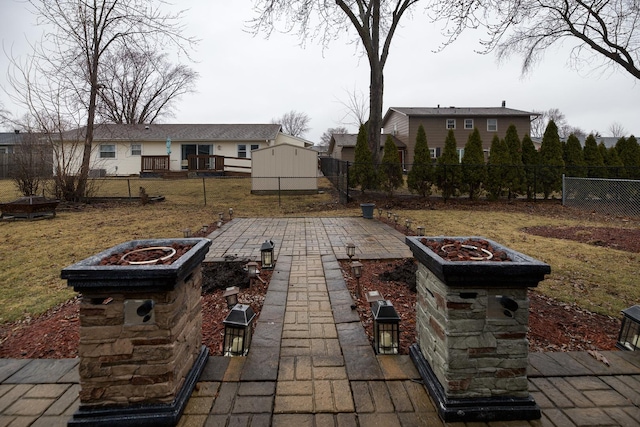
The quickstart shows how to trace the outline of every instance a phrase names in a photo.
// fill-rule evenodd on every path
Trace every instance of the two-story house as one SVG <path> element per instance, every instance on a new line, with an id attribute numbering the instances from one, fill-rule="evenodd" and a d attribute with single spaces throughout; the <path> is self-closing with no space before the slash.
<path id="1" fill-rule="evenodd" d="M 405 165 L 410 166 L 413 162 L 417 130 L 421 124 L 424 128 L 433 159 L 440 156 L 449 130 L 453 130 L 456 140 L 460 158 L 469 136 L 476 127 L 479 131 L 483 142 L 484 151 L 488 153 L 494 135 L 504 138 L 507 129 L 511 124 L 515 125 L 520 138 L 529 133 L 531 120 L 536 117 L 536 113 L 508 108 L 503 100 L 502 107 L 412 107 L 408 108 L 396 107 L 391 107 L 384 116 L 382 125 L 384 133 L 392 134 L 406 145 L 405 160 Z"/>

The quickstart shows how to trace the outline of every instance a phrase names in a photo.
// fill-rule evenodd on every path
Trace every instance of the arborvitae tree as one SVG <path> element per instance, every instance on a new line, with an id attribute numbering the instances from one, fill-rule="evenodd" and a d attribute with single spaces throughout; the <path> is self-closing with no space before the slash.
<path id="1" fill-rule="evenodd" d="M 373 164 L 372 157 L 368 144 L 367 129 L 364 124 L 360 126 L 355 149 L 355 161 L 351 169 L 350 178 L 351 176 L 351 185 L 355 186 L 359 185 L 363 194 L 368 189 L 373 189 L 377 188 L 377 175 Z"/>
<path id="2" fill-rule="evenodd" d="M 594 135 L 590 134 L 586 139 L 583 151 L 584 160 L 587 167 L 587 177 L 592 178 L 602 178 L 606 177 L 606 170 L 604 167 L 604 161 L 599 149 Z"/>
<path id="3" fill-rule="evenodd" d="M 621 137 L 616 144 L 616 148 L 619 156 L 625 167 L 625 178 L 636 179 L 640 177 L 640 147 L 635 137 L 632 135 L 628 138 Z"/>
<path id="4" fill-rule="evenodd" d="M 393 191 L 402 186 L 404 181 L 402 167 L 398 153 L 397 147 L 393 141 L 392 137 L 388 135 L 385 142 L 382 161 L 379 172 L 379 181 L 383 189 L 388 193 L 389 197 L 393 197 Z"/>
<path id="5" fill-rule="evenodd" d="M 578 138 L 573 133 L 568 136 L 565 146 L 565 168 L 567 176 L 576 177 L 586 177 L 587 171 L 583 153 L 583 149 Z"/>
<path id="6" fill-rule="evenodd" d="M 539 153 L 536 149 L 529 135 L 524 135 L 522 142 L 522 159 L 525 171 L 525 188 L 527 199 L 532 200 L 536 192 L 537 186 L 537 170 L 539 163 Z"/>
<path id="7" fill-rule="evenodd" d="M 607 164 L 607 158 L 609 157 L 608 150 L 604 143 L 604 141 L 601 141 L 598 145 L 598 151 L 599 151 L 604 163 L 605 167 L 604 171 L 603 178 L 607 178 L 618 177 L 617 173 L 618 174 L 621 173 L 621 170 L 616 170 L 616 171 L 612 173 L 615 175 L 610 175 L 610 172 L 608 168 L 606 168 Z M 610 147 L 613 148 L 615 152 L 615 147 Z M 616 155 L 617 157 L 617 153 L 616 151 Z M 585 163 L 586 165 L 586 160 Z"/>
<path id="8" fill-rule="evenodd" d="M 483 184 L 486 182 L 486 166 L 484 160 L 484 156 L 480 134 L 476 127 L 469 137 L 465 145 L 464 154 L 462 160 L 462 166 L 463 182 L 469 194 L 469 198 L 474 200 L 478 197 Z"/>
<path id="9" fill-rule="evenodd" d="M 511 124 L 507 129 L 504 141 L 508 148 L 511 167 L 507 177 L 508 197 L 510 199 L 516 197 L 517 193 L 522 191 L 525 180 L 523 163 L 522 158 L 522 145 L 515 125 Z"/>
<path id="10" fill-rule="evenodd" d="M 602 146 L 605 150 L 604 165 L 605 163 L 608 178 L 620 178 L 624 173 L 624 165 L 618 154 L 617 149 L 613 146 L 607 149 L 602 142 L 598 147 Z"/>
<path id="11" fill-rule="evenodd" d="M 417 132 L 415 149 L 414 150 L 414 162 L 408 174 L 407 180 L 408 188 L 413 191 L 425 197 L 431 194 L 431 190 L 434 175 L 433 166 L 425 132 L 424 127 L 420 125 Z"/>
<path id="12" fill-rule="evenodd" d="M 551 194 L 555 191 L 560 191 L 562 183 L 562 175 L 564 172 L 564 165 L 562 147 L 559 136 L 557 127 L 554 121 L 550 120 L 546 128 L 543 138 L 540 151 L 540 160 L 541 166 L 539 169 L 540 180 L 542 188 L 544 199 L 548 199 Z"/>
<path id="13" fill-rule="evenodd" d="M 496 201 L 501 195 L 504 188 L 508 186 L 509 178 L 511 174 L 509 149 L 505 141 L 501 139 L 495 134 L 491 144 L 487 169 L 487 185 L 488 197 Z"/>
<path id="14" fill-rule="evenodd" d="M 446 138 L 444 148 L 442 154 L 437 160 L 435 172 L 435 179 L 445 202 L 452 196 L 454 196 L 460 187 L 462 182 L 461 167 L 460 167 L 456 141 L 453 130 L 450 129 Z"/>

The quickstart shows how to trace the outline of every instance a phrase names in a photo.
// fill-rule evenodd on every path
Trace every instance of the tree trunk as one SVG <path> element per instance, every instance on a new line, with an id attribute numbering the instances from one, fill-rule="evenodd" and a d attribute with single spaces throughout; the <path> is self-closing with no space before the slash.
<path id="1" fill-rule="evenodd" d="M 381 135 L 383 99 L 383 71 L 379 61 L 371 61 L 370 92 L 370 110 L 368 126 L 369 146 L 372 153 L 372 157 L 374 165 L 380 164 L 380 157 Z"/>

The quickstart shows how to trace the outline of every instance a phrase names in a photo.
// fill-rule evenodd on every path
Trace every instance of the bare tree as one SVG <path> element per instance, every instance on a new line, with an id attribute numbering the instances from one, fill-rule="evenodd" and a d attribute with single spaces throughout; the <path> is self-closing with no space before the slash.
<path id="1" fill-rule="evenodd" d="M 100 80 L 98 115 L 108 122 L 133 124 L 152 123 L 161 116 L 172 116 L 171 106 L 180 96 L 193 91 L 198 74 L 186 65 L 173 65 L 166 58 L 166 54 L 136 51 L 125 47 L 114 53 L 108 52 L 105 58 Z"/>
<path id="2" fill-rule="evenodd" d="M 369 106 L 365 95 L 362 91 L 358 91 L 354 88 L 351 92 L 347 91 L 347 101 L 339 101 L 345 108 L 345 114 L 342 119 L 341 122 L 358 128 L 367 121 L 369 114 Z"/>
<path id="3" fill-rule="evenodd" d="M 11 164 L 10 175 L 19 191 L 25 196 L 37 195 L 43 188 L 45 182 L 52 175 L 52 159 L 50 147 L 42 135 L 36 133 L 30 132 L 20 134 L 20 142 L 15 145 Z"/>
<path id="4" fill-rule="evenodd" d="M 608 130 L 610 136 L 619 138 L 627 135 L 627 131 L 624 127 L 623 125 L 618 122 L 614 122 L 609 125 Z"/>
<path id="5" fill-rule="evenodd" d="M 368 59 L 370 71 L 369 116 L 368 124 L 369 146 L 375 164 L 379 161 L 380 142 L 383 100 L 383 73 L 388 57 L 392 39 L 402 17 L 418 0 L 337 0 L 330 2 L 322 0 L 256 0 L 254 8 L 258 16 L 249 23 L 254 34 L 264 31 L 268 37 L 275 28 L 277 21 L 282 21 L 285 32 L 296 32 L 302 44 L 308 39 L 318 38 L 325 47 L 333 39 L 348 33 L 356 33 L 352 42 L 360 43 Z"/>
<path id="6" fill-rule="evenodd" d="M 339 126 L 341 127 L 329 128 L 321 135 L 320 140 L 320 146 L 325 146 L 326 148 L 329 144 L 333 134 L 345 134 L 349 132 L 347 128 L 345 127 Z"/>
<path id="7" fill-rule="evenodd" d="M 59 123 L 68 122 L 70 117 L 83 123 L 81 160 L 77 177 L 66 182 L 74 188 L 66 188 L 64 194 L 74 200 L 85 198 L 90 164 L 94 130 L 105 59 L 109 53 L 127 46 L 131 49 L 146 52 L 161 46 L 173 46 L 187 55 L 187 49 L 196 41 L 182 35 L 182 27 L 179 22 L 183 12 L 166 13 L 161 10 L 162 0 L 28 0 L 39 23 L 46 26 L 43 41 L 33 46 L 33 61 L 27 62 L 34 67 L 21 74 L 31 76 L 25 82 L 31 86 L 25 96 L 26 104 L 34 108 L 37 103 L 28 99 L 29 93 L 39 98 L 38 92 L 43 90 L 48 103 L 58 103 L 57 107 L 47 110 L 30 110 L 37 115 L 50 114 L 48 119 L 41 117 L 40 123 Z M 62 136 L 62 126 L 58 130 Z"/>
<path id="8" fill-rule="evenodd" d="M 515 53 L 523 56 L 522 69 L 524 74 L 541 59 L 546 49 L 568 37 L 579 42 L 571 54 L 575 67 L 580 67 L 583 63 L 591 66 L 593 57 L 600 59 L 607 65 L 617 65 L 636 78 L 640 80 L 640 8 L 637 0 L 462 0 L 454 2 L 447 0 L 434 0 L 434 16 L 447 22 L 448 45 L 466 28 L 476 28 L 482 24 L 487 28 L 488 38 L 482 42 L 486 53 L 495 49 L 499 58 L 506 58 Z"/>
<path id="9" fill-rule="evenodd" d="M 309 123 L 311 118 L 305 113 L 292 110 L 277 118 L 273 118 L 271 122 L 274 124 L 280 124 L 282 127 L 282 132 L 292 136 L 301 137 L 310 130 Z"/>
<path id="10" fill-rule="evenodd" d="M 558 129 L 559 138 L 566 139 L 570 134 L 574 134 L 576 136 L 586 136 L 586 132 L 580 128 L 569 124 L 564 113 L 557 108 L 553 108 L 543 111 L 533 111 L 538 115 L 531 123 L 531 136 L 534 137 L 542 138 L 549 122 L 553 121 Z"/>

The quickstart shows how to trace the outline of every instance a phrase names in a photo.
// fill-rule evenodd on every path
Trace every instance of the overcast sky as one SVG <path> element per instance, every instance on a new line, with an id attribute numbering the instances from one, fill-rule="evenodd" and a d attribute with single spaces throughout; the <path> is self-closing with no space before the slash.
<path id="1" fill-rule="evenodd" d="M 316 143 L 327 128 L 339 126 L 346 113 L 344 105 L 350 92 L 358 91 L 368 96 L 368 63 L 349 42 L 351 38 L 345 34 L 344 40 L 336 40 L 323 52 L 316 42 L 311 42 L 303 49 L 294 35 L 274 34 L 267 41 L 262 35 L 254 37 L 246 32 L 246 22 L 253 17 L 252 1 L 202 0 L 182 0 L 179 6 L 191 8 L 185 14 L 186 34 L 202 40 L 193 55 L 195 62 L 189 65 L 200 74 L 196 93 L 183 97 L 177 105 L 175 118 L 163 121 L 178 123 L 266 123 L 290 110 L 306 113 L 311 119 L 311 129 L 304 137 Z M 476 54 L 481 33 L 469 33 L 442 52 L 434 53 L 442 41 L 439 25 L 430 23 L 422 7 L 417 7 L 411 17 L 405 17 L 394 38 L 385 71 L 384 113 L 390 107 L 433 107 L 438 106 L 475 107 L 500 106 L 504 99 L 508 107 L 527 111 L 557 108 L 564 113 L 570 125 L 607 136 L 609 126 L 616 121 L 630 133 L 640 135 L 640 83 L 629 74 L 616 69 L 576 71 L 568 66 L 570 42 L 549 50 L 541 63 L 526 78 L 520 75 L 520 58 L 515 57 L 507 64 L 497 64 L 494 56 Z M 34 25 L 35 17 L 26 13 L 24 3 L 18 0 L 1 0 L 0 11 L 3 18 L 0 34 L 4 50 L 17 55 L 29 53 L 25 38 L 36 41 L 43 30 Z M 7 57 L 0 55 L 0 85 L 6 86 Z M 0 99 L 5 108 L 14 113 L 18 112 L 6 95 L 0 92 Z"/>

